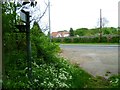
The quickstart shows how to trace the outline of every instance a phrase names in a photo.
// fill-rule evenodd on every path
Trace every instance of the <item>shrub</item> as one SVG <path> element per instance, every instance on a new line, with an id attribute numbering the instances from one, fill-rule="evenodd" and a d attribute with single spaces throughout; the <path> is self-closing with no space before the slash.
<path id="1" fill-rule="evenodd" d="M 113 43 L 119 43 L 119 36 L 113 36 L 110 42 Z"/>
<path id="2" fill-rule="evenodd" d="M 62 39 L 60 38 L 52 38 L 52 42 L 58 43 L 62 42 Z"/>
<path id="3" fill-rule="evenodd" d="M 119 85 L 120 80 L 119 82 L 120 78 L 120 74 L 116 75 L 111 76 L 109 79 L 108 79 L 110 83 L 110 86 L 113 88 L 120 88 L 120 83 Z"/>
<path id="4" fill-rule="evenodd" d="M 81 39 L 77 38 L 73 38 L 73 42 L 75 43 L 79 43 L 79 40 Z"/>
<path id="5" fill-rule="evenodd" d="M 43 60 L 37 58 L 33 61 L 39 61 L 39 63 L 33 62 L 33 88 L 81 88 L 85 86 L 87 84 L 88 80 L 91 76 L 81 69 L 80 68 L 73 65 L 66 61 L 65 59 L 54 56 L 51 61 L 52 62 L 47 62 Z"/>
<path id="6" fill-rule="evenodd" d="M 106 42 L 107 44 L 107 40 L 108 41 L 106 36 L 103 36 L 102 38 L 102 42 L 105 43 Z"/>
<path id="7" fill-rule="evenodd" d="M 54 43 L 50 43 L 50 39 L 47 37 L 43 35 L 40 35 L 40 31 L 39 31 L 35 29 L 36 30 L 32 30 L 31 33 L 31 38 L 32 36 L 31 40 L 33 43 L 33 44 L 32 50 L 34 51 L 38 58 L 44 59 L 45 60 L 49 60 L 52 56 L 60 51 L 60 47 L 56 44 Z M 35 31 L 37 35 L 35 37 L 34 33 Z"/>
<path id="8" fill-rule="evenodd" d="M 99 38 L 101 37 L 97 36 L 82 36 L 80 37 L 73 37 L 61 38 L 57 38 L 53 39 L 53 41 L 59 43 L 57 42 L 68 43 L 99 43 Z M 101 40 L 102 38 L 101 43 L 118 43 L 119 37 L 120 36 L 115 35 L 117 36 L 111 36 L 109 39 L 109 36 L 102 36 L 102 37 Z M 63 40 L 62 41 L 62 39 L 63 39 Z"/>
<path id="9" fill-rule="evenodd" d="M 65 37 L 63 41 L 65 43 L 71 43 L 72 42 L 72 38 Z"/>
<path id="10" fill-rule="evenodd" d="M 98 37 L 94 37 L 92 40 L 93 43 L 98 43 L 99 42 L 99 38 Z"/>

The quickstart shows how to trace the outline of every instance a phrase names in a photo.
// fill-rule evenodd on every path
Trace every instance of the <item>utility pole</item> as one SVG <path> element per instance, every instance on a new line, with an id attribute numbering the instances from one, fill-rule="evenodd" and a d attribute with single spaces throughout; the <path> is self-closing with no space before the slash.
<path id="1" fill-rule="evenodd" d="M 102 42 L 102 10 L 100 8 L 100 32 L 99 30 L 100 34 L 99 42 Z"/>
<path id="2" fill-rule="evenodd" d="M 51 24 L 50 11 L 50 0 L 48 0 L 48 4 L 49 8 L 48 8 L 49 20 L 49 33 L 50 43 L 51 41 Z"/>

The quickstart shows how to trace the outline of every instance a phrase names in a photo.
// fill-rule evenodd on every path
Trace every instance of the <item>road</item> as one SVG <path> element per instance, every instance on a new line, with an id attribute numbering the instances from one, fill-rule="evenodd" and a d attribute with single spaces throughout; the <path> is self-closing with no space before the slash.
<path id="1" fill-rule="evenodd" d="M 102 76 L 106 78 L 107 78 L 112 75 L 114 74 L 118 74 L 118 45 L 87 45 L 71 44 L 72 45 L 68 44 L 61 44 L 60 47 L 61 47 L 63 51 L 62 51 L 61 55 L 69 60 L 70 60 L 71 63 L 76 63 L 85 70 L 89 73 L 94 76 Z"/>

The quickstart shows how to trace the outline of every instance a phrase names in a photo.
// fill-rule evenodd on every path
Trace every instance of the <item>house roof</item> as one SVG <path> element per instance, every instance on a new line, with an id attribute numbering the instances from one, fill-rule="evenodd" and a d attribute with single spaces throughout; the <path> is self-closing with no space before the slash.
<path id="1" fill-rule="evenodd" d="M 52 34 L 52 37 L 57 37 L 58 35 L 62 37 L 64 37 L 65 34 L 69 34 L 69 32 L 63 31 L 60 31 L 56 32 L 52 32 L 51 36 Z"/>
<path id="2" fill-rule="evenodd" d="M 69 32 L 58 32 L 60 33 L 63 38 L 65 34 L 69 34 Z"/>
<path id="3" fill-rule="evenodd" d="M 58 34 L 58 32 L 52 32 L 51 36 L 52 35 L 54 37 L 56 37 Z"/>

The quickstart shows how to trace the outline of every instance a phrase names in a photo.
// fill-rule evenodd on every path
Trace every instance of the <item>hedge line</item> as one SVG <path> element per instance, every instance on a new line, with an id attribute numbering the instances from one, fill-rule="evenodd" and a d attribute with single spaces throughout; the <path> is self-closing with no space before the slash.
<path id="1" fill-rule="evenodd" d="M 52 42 L 59 43 L 99 43 L 100 41 L 100 37 L 96 36 L 97 37 L 70 37 L 60 38 L 62 37 L 56 38 L 52 38 Z M 119 39 L 119 38 L 118 34 L 117 36 L 103 36 L 101 40 L 101 43 L 118 43 Z"/>

